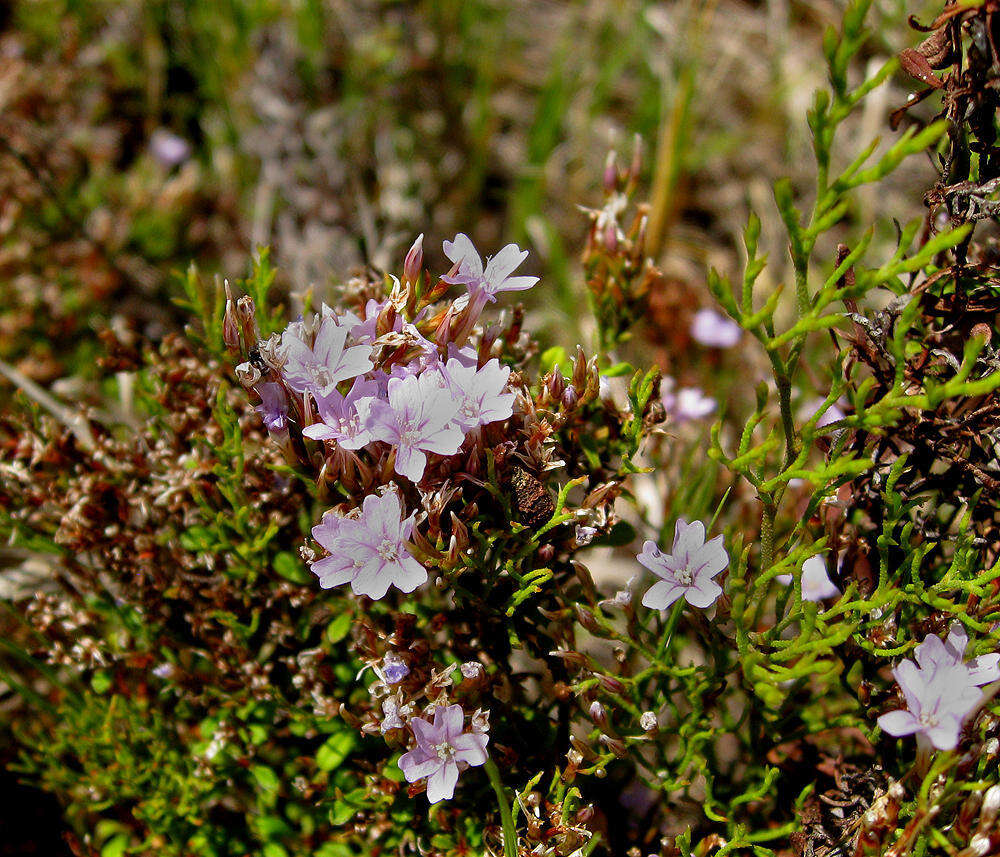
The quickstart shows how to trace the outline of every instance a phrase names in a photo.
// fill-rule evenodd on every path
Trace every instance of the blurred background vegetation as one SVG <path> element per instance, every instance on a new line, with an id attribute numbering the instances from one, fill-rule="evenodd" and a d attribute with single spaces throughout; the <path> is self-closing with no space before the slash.
<path id="1" fill-rule="evenodd" d="M 327 0 L 143 0 L 32 0 L 2 5 L 0 18 L 0 365 L 72 402 L 94 377 L 102 329 L 128 330 L 155 343 L 188 319 L 175 302 L 185 273 L 194 262 L 203 276 L 242 277 L 256 248 L 267 245 L 291 307 L 311 287 L 319 292 L 364 267 L 393 270 L 416 235 L 424 232 L 428 268 L 444 270 L 441 242 L 464 230 L 487 254 L 514 240 L 532 251 L 524 272 L 543 277 L 529 307 L 546 344 L 588 342 L 579 259 L 589 222 L 579 207 L 602 205 L 601 177 L 609 149 L 627 166 L 641 140 L 641 194 L 650 200 L 650 244 L 673 289 L 654 298 L 637 350 L 682 375 L 686 325 L 695 308 L 711 303 L 705 280 L 709 266 L 731 274 L 739 270 L 739 235 L 751 205 L 765 218 L 762 243 L 774 285 L 787 274 L 787 249 L 766 243 L 780 234 L 770 184 L 785 174 L 806 199 L 814 171 L 805 114 L 825 72 L 820 46 L 824 29 L 839 19 L 842 4 L 823 0 L 720 0 L 545 2 L 446 0 L 413 3 Z M 932 167 L 915 159 L 858 202 L 844 230 L 876 221 L 885 247 L 894 244 L 893 220 L 919 218 Z M 927 17 L 932 6 L 883 0 L 874 7 L 865 59 L 875 65 L 920 39 L 906 24 L 908 14 Z M 909 83 L 901 74 L 848 123 L 840 147 L 847 161 L 877 134 L 892 142 L 886 116 L 906 99 Z M 0 853 L 26 853 L 17 832 L 51 810 L 23 795 L 10 805 L 35 809 L 0 813 Z M 0 764 L 14 754 L 0 707 Z M 711 369 L 735 376 L 744 354 Z M 0 693 L 0 704 L 16 713 L 16 696 Z M 0 799 L 20 788 L 5 774 Z M 0 382 L 0 408 L 15 388 Z"/>

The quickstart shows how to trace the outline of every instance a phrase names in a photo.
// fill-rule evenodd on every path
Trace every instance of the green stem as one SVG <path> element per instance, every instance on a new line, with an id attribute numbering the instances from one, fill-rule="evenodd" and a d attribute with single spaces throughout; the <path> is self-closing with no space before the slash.
<path id="1" fill-rule="evenodd" d="M 660 640 L 656 655 L 656 662 L 662 662 L 664 656 L 667 650 L 673 634 L 679 622 L 686 601 L 682 597 L 675 602 L 667 623 Z"/>
<path id="2" fill-rule="evenodd" d="M 517 848 L 517 837 L 512 814 L 506 791 L 495 763 L 491 758 L 487 758 L 484 767 L 497 798 L 501 818 L 503 834 L 503 845 L 505 857 L 518 857 Z"/>

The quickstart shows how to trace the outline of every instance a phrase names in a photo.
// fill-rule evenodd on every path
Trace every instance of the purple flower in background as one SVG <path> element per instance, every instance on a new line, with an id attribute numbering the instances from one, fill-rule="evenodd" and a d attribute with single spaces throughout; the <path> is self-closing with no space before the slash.
<path id="1" fill-rule="evenodd" d="M 417 743 L 416 747 L 403 755 L 399 761 L 399 766 L 408 782 L 412 783 L 427 777 L 427 797 L 431 804 L 453 797 L 459 773 L 469 767 L 483 765 L 487 760 L 486 747 L 489 739 L 486 734 L 472 732 L 464 733 L 464 714 L 461 705 L 456 704 L 435 709 L 432 723 L 423 718 L 411 718 L 410 723 Z"/>
<path id="2" fill-rule="evenodd" d="M 930 674 L 918 668 L 912 661 L 905 660 L 892 670 L 906 700 L 908 709 L 889 712 L 878 717 L 878 724 L 882 730 L 897 737 L 913 734 L 923 735 L 938 750 L 952 750 L 957 745 L 962 723 L 980 701 L 983 693 L 969 681 L 968 671 L 963 666 L 940 669 Z"/>
<path id="3" fill-rule="evenodd" d="M 334 389 L 328 396 L 316 395 L 317 409 L 321 422 L 303 428 L 303 435 L 316 440 L 334 440 L 345 449 L 354 450 L 362 448 L 374 439 L 363 425 L 359 412 L 359 404 L 365 399 L 377 397 L 380 392 L 380 385 L 377 381 L 358 377 L 354 382 L 350 391 L 345 396 Z"/>
<path id="4" fill-rule="evenodd" d="M 698 311 L 693 318 L 690 330 L 692 337 L 702 345 L 719 348 L 728 348 L 736 345 L 742 337 L 742 329 L 739 325 L 710 308 L 705 308 Z"/>
<path id="5" fill-rule="evenodd" d="M 457 405 L 456 421 L 465 430 L 507 419 L 512 415 L 516 394 L 505 391 L 511 368 L 502 365 L 494 357 L 478 370 L 473 366 L 466 366 L 459 359 L 449 358 L 444 368 L 443 376 Z"/>
<path id="6" fill-rule="evenodd" d="M 816 428 L 821 428 L 845 418 L 845 413 L 836 402 L 830 405 L 819 418 L 816 424 Z M 824 400 L 818 399 L 813 399 L 803 406 L 803 410 L 807 419 L 811 419 L 824 404 Z"/>
<path id="7" fill-rule="evenodd" d="M 326 315 L 321 321 L 313 343 L 311 347 L 303 340 L 303 325 L 290 325 L 281 336 L 281 347 L 285 362 L 281 372 L 287 384 L 298 393 L 310 392 L 317 396 L 328 396 L 335 390 L 337 383 L 362 375 L 374 367 L 371 359 L 372 347 L 366 344 L 347 346 L 347 339 L 351 327 L 347 318 L 341 319 L 334 315 Z"/>
<path id="8" fill-rule="evenodd" d="M 312 529 L 313 536 L 331 555 L 313 562 L 310 569 L 318 576 L 322 589 L 349 583 L 355 595 L 366 595 L 376 600 L 382 598 L 392 585 L 404 592 L 409 593 L 427 580 L 427 571 L 410 553 L 406 543 L 412 534 L 416 513 L 402 519 L 403 511 L 398 494 L 391 489 L 380 496 L 370 495 L 364 499 L 360 517 L 356 518 L 327 514 L 321 523 Z"/>
<path id="9" fill-rule="evenodd" d="M 187 141 L 165 128 L 157 128 L 151 135 L 149 143 L 150 151 L 156 161 L 168 169 L 179 165 L 188 160 L 191 154 L 191 146 Z"/>
<path id="10" fill-rule="evenodd" d="M 466 285 L 471 296 L 479 291 L 485 294 L 487 300 L 492 302 L 499 292 L 530 289 L 539 280 L 536 276 L 509 276 L 528 257 L 528 251 L 522 251 L 516 244 L 508 244 L 493 257 L 488 259 L 484 269 L 482 260 L 468 236 L 459 232 L 453 242 L 444 241 L 443 247 L 446 257 L 459 268 L 454 274 L 441 277 L 445 282 Z"/>
<path id="11" fill-rule="evenodd" d="M 261 404 L 256 406 L 255 410 L 259 413 L 266 428 L 270 431 L 281 431 L 287 427 L 288 405 L 286 394 L 280 384 L 273 382 L 265 382 L 258 385 L 255 389 L 261 399 Z"/>
<path id="12" fill-rule="evenodd" d="M 426 452 L 432 452 L 441 455 L 451 455 L 457 452 L 464 441 L 464 433 L 454 422 L 458 412 L 459 403 L 455 402 L 449 390 L 441 386 L 441 374 L 435 371 L 402 378 L 394 377 L 389 379 L 387 387 L 388 402 L 378 399 L 365 399 L 359 407 L 365 428 L 374 439 L 383 441 L 396 447 L 395 471 L 416 483 L 422 478 L 426 464 Z"/>
<path id="13" fill-rule="evenodd" d="M 396 653 L 390 652 L 383 658 L 382 669 L 387 684 L 395 684 L 399 682 L 408 675 L 410 671 L 404 660 Z"/>
<path id="14" fill-rule="evenodd" d="M 727 567 L 729 560 L 721 535 L 705 542 L 705 526 L 699 521 L 688 523 L 682 519 L 677 520 L 671 555 L 664 555 L 653 541 L 646 541 L 637 559 L 644 566 L 662 579 L 647 590 L 642 599 L 642 605 L 655 609 L 665 609 L 682 596 L 694 607 L 708 608 L 723 591 L 713 578 Z"/>
<path id="15" fill-rule="evenodd" d="M 801 575 L 801 592 L 803 600 L 816 602 L 841 595 L 840 591 L 833 583 L 828 576 L 825 559 L 819 555 L 808 558 L 803 564 Z M 792 574 L 778 575 L 774 579 L 787 586 L 792 584 L 793 580 Z"/>
<path id="16" fill-rule="evenodd" d="M 661 383 L 661 399 L 667 413 L 679 422 L 693 421 L 705 418 L 714 412 L 716 408 L 716 402 L 697 388 L 683 387 L 675 390 L 676 383 L 673 378 L 665 377 Z"/>

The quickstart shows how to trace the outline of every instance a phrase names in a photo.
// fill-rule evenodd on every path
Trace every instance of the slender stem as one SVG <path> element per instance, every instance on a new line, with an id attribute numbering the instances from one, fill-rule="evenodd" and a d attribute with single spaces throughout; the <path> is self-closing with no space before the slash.
<path id="1" fill-rule="evenodd" d="M 517 850 L 517 837 L 509 801 L 497 767 L 492 758 L 487 758 L 484 767 L 497 798 L 501 818 L 503 834 L 503 845 L 505 857 L 518 857 Z"/>
<path id="2" fill-rule="evenodd" d="M 667 650 L 673 634 L 679 622 L 684 607 L 685 601 L 682 597 L 677 600 L 674 605 L 659 643 L 656 655 L 656 661 L 661 662 Z"/>

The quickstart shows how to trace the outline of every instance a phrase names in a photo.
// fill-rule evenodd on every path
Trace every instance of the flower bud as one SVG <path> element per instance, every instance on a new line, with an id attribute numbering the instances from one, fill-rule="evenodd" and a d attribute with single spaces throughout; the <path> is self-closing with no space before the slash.
<path id="1" fill-rule="evenodd" d="M 260 334 L 256 319 L 256 308 L 253 300 L 248 294 L 237 299 L 235 315 L 242 332 L 243 342 L 248 343 L 256 343 L 260 338 Z"/>
<path id="2" fill-rule="evenodd" d="M 578 622 L 589 632 L 596 635 L 604 635 L 605 632 L 597 621 L 595 616 L 590 610 L 579 604 L 574 605 Z"/>
<path id="3" fill-rule="evenodd" d="M 623 682 L 611 676 L 605 675 L 598 675 L 598 682 L 603 689 L 608 692 L 620 695 L 625 693 L 627 689 Z"/>
<path id="4" fill-rule="evenodd" d="M 224 343 L 230 350 L 237 350 L 240 345 L 239 329 L 233 300 L 228 279 L 225 279 L 224 284 L 226 299 L 222 333 Z"/>
<path id="5" fill-rule="evenodd" d="M 559 401 L 562 397 L 565 387 L 565 380 L 561 372 L 556 369 L 551 372 L 547 383 L 548 391 L 554 401 Z"/>
<path id="6" fill-rule="evenodd" d="M 599 701 L 595 700 L 589 705 L 588 714 L 592 721 L 598 726 L 602 728 L 607 728 L 607 719 L 604 707 Z"/>
<path id="7" fill-rule="evenodd" d="M 403 277 L 404 281 L 410 284 L 416 284 L 420 278 L 423 259 L 423 251 L 422 247 L 423 237 L 424 237 L 422 232 L 414 242 L 406 255 L 403 266 Z"/>
<path id="8" fill-rule="evenodd" d="M 568 385 L 563 393 L 561 400 L 564 408 L 570 410 L 574 408 L 578 401 L 578 395 L 574 385 Z"/>
<path id="9" fill-rule="evenodd" d="M 595 811 L 593 805 L 588 804 L 577 811 L 575 819 L 576 819 L 576 824 L 581 825 L 585 825 L 594 817 Z"/>
<path id="10" fill-rule="evenodd" d="M 640 720 L 640 726 L 646 733 L 655 733 L 658 729 L 658 721 L 656 715 L 650 711 L 642 713 Z"/>
<path id="11" fill-rule="evenodd" d="M 603 185 L 606 192 L 611 193 L 615 189 L 617 182 L 617 177 L 616 154 L 614 150 L 610 150 L 606 158 L 603 176 Z"/>
<path id="12" fill-rule="evenodd" d="M 621 740 L 613 738 L 607 735 L 602 734 L 599 739 L 601 743 L 605 745 L 612 754 L 619 758 L 624 758 L 627 754 L 627 747 Z"/>

